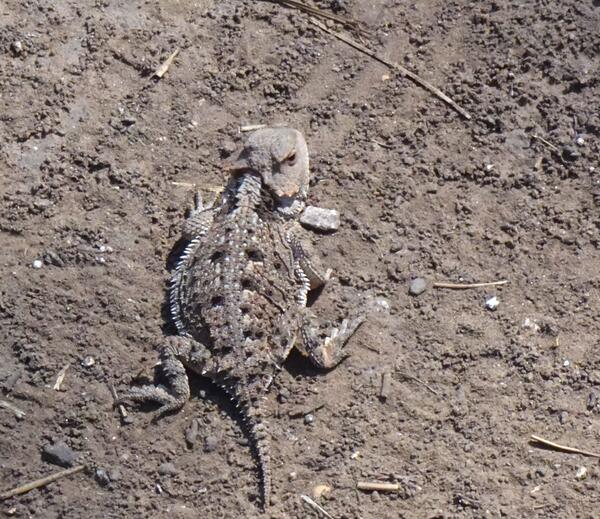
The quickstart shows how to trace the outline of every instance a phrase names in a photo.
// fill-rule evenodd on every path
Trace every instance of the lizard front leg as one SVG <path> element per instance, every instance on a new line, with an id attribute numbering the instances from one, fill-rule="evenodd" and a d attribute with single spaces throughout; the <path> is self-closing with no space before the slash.
<path id="1" fill-rule="evenodd" d="M 201 194 L 200 192 L 196 192 L 194 198 L 194 208 L 190 211 L 189 215 L 184 222 L 182 230 L 182 235 L 185 240 L 191 241 L 206 234 L 213 221 L 216 210 L 212 202 L 204 206 Z"/>
<path id="2" fill-rule="evenodd" d="M 175 336 L 167 338 L 167 342 L 160 355 L 162 376 L 166 379 L 167 385 L 158 384 L 132 388 L 119 399 L 119 404 L 125 401 L 144 402 L 154 402 L 159 403 L 158 416 L 181 409 L 190 398 L 190 388 L 186 368 L 187 367 L 200 374 L 205 374 L 212 364 L 210 351 L 202 344 L 188 337 Z"/>
<path id="3" fill-rule="evenodd" d="M 336 367 L 343 360 L 349 356 L 343 349 L 346 343 L 364 321 L 366 316 L 362 315 L 349 319 L 344 319 L 338 329 L 334 327 L 328 335 L 321 334 L 318 329 L 323 328 L 312 312 L 305 310 L 301 326 L 302 344 L 296 347 L 305 355 L 308 356 L 314 365 L 320 368 L 329 369 Z"/>

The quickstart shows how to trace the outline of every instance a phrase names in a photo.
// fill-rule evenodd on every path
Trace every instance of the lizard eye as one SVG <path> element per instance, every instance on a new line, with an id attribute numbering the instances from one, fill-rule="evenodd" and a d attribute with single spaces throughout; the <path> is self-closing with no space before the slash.
<path id="1" fill-rule="evenodd" d="M 297 156 L 295 151 L 294 151 L 284 159 L 284 162 L 288 165 L 293 166 L 296 162 Z"/>

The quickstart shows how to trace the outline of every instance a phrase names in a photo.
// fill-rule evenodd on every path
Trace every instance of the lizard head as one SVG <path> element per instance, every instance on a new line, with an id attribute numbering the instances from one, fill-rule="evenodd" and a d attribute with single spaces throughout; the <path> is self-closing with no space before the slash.
<path id="1" fill-rule="evenodd" d="M 301 132 L 284 126 L 258 129 L 250 134 L 237 158 L 226 165 L 226 169 L 235 174 L 251 171 L 259 175 L 265 188 L 282 201 L 299 199 L 304 200 L 308 194 L 309 180 L 309 161 L 307 145 Z"/>

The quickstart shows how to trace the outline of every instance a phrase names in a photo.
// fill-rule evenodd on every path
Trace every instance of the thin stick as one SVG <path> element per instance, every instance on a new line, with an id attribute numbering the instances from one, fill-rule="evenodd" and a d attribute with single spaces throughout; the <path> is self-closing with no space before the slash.
<path id="1" fill-rule="evenodd" d="M 117 406 L 121 417 L 123 419 L 127 418 L 128 414 L 125 408 L 120 402 Z M 112 395 L 115 402 L 118 402 L 119 399 L 118 396 L 116 389 L 113 384 L 109 384 L 109 389 Z"/>
<path id="2" fill-rule="evenodd" d="M 70 366 L 70 364 L 66 364 L 59 372 L 55 383 L 53 387 L 54 390 L 59 391 L 64 380 L 67 371 Z"/>
<path id="3" fill-rule="evenodd" d="M 11 403 L 7 401 L 3 400 L 0 400 L 0 407 L 7 409 L 13 412 L 18 419 L 23 419 L 26 415 L 26 413 Z"/>
<path id="4" fill-rule="evenodd" d="M 295 8 L 303 12 L 311 14 L 318 17 L 335 21 L 351 29 L 357 30 L 359 29 L 359 25 L 357 21 L 344 17 L 330 13 L 326 11 L 307 5 L 296 0 L 269 0 L 272 2 L 291 8 Z"/>
<path id="5" fill-rule="evenodd" d="M 165 75 L 177 55 L 178 55 L 180 51 L 179 47 L 155 70 L 154 74 L 156 77 L 161 78 Z"/>
<path id="6" fill-rule="evenodd" d="M 564 164 L 565 164 L 565 162 L 563 158 L 561 150 L 556 146 L 547 140 L 542 137 L 535 134 L 533 134 L 532 137 L 537 140 L 539 141 L 547 147 L 557 155 L 560 161 Z"/>
<path id="7" fill-rule="evenodd" d="M 552 442 L 536 435 L 531 435 L 530 442 L 535 443 L 541 444 L 545 446 L 556 450 L 563 451 L 569 453 L 578 454 L 590 457 L 600 458 L 600 454 L 571 447 L 566 446 Z"/>
<path id="8" fill-rule="evenodd" d="M 468 283 L 462 284 L 456 283 L 440 282 L 436 282 L 432 284 L 433 288 L 461 289 L 468 289 L 504 285 L 508 283 L 508 280 L 499 280 L 499 281 L 476 283 Z"/>
<path id="9" fill-rule="evenodd" d="M 322 507 L 309 497 L 305 495 L 300 495 L 301 499 L 311 507 L 319 513 L 321 514 L 328 519 L 333 519 L 333 517 Z"/>
<path id="10" fill-rule="evenodd" d="M 471 115 L 445 94 L 439 89 L 402 66 L 397 63 L 387 60 L 351 38 L 348 36 L 330 29 L 317 20 L 311 17 L 310 22 L 315 25 L 325 32 L 330 34 L 388 67 L 396 70 L 430 92 L 449 105 L 467 120 L 471 120 Z"/>
<path id="11" fill-rule="evenodd" d="M 560 151 L 559 148 L 547 140 L 535 134 L 531 135 L 534 139 L 538 140 L 549 148 L 556 153 L 560 155 Z"/>
<path id="12" fill-rule="evenodd" d="M 239 129 L 240 132 L 249 132 L 264 128 L 267 126 L 264 124 L 255 124 L 253 125 L 241 126 Z"/>
<path id="13" fill-rule="evenodd" d="M 397 371 L 400 375 L 406 378 L 414 381 L 422 385 L 428 390 L 432 393 L 437 396 L 440 394 L 427 384 L 418 378 L 401 371 Z"/>
<path id="14" fill-rule="evenodd" d="M 85 468 L 83 464 L 75 467 L 61 471 L 51 475 L 44 477 L 8 491 L 0 495 L 0 502 L 14 496 L 29 492 L 31 490 L 45 486 L 57 480 L 77 473 L 81 471 Z"/>
<path id="15" fill-rule="evenodd" d="M 359 490 L 368 491 L 391 492 L 400 490 L 400 485 L 397 483 L 370 482 L 358 482 L 356 488 Z"/>

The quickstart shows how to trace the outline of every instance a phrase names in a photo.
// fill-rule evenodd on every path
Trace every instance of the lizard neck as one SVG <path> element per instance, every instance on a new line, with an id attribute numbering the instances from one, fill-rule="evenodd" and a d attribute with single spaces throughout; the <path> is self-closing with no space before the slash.
<path id="1" fill-rule="evenodd" d="M 262 183 L 259 176 L 249 173 L 244 173 L 238 180 L 237 188 L 235 194 L 235 203 L 236 207 L 245 210 L 253 210 L 257 208 L 261 201 L 261 191 Z"/>

